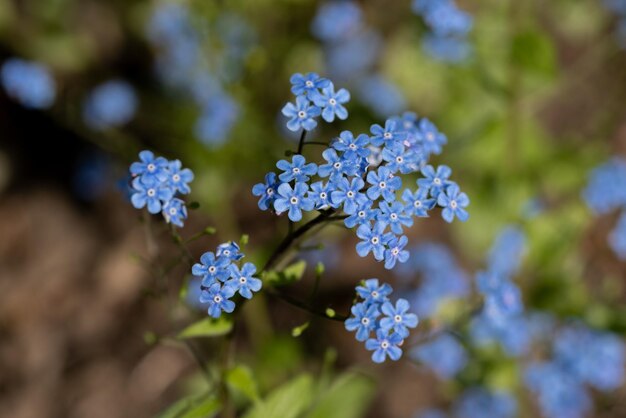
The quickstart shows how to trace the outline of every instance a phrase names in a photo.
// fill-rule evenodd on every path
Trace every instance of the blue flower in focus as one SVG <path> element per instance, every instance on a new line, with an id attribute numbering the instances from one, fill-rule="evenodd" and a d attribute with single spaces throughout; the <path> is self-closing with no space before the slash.
<path id="1" fill-rule="evenodd" d="M 245 256 L 240 252 L 240 248 L 238 244 L 232 241 L 218 245 L 216 253 L 217 257 L 222 257 L 228 259 L 232 261 L 238 261 Z"/>
<path id="2" fill-rule="evenodd" d="M 148 211 L 152 214 L 160 213 L 163 207 L 174 195 L 172 189 L 160 183 L 146 185 L 139 177 L 134 179 L 132 183 L 133 191 L 131 198 L 131 203 L 135 208 L 140 209 L 147 206 Z"/>
<path id="3" fill-rule="evenodd" d="M 387 301 L 389 296 L 392 292 L 391 286 L 386 283 L 380 284 L 378 279 L 373 278 L 367 280 L 361 285 L 356 287 L 356 291 L 359 296 L 364 299 L 365 303 L 372 304 L 379 304 Z"/>
<path id="4" fill-rule="evenodd" d="M 449 178 L 452 172 L 452 171 L 448 166 L 442 165 L 437 167 L 436 171 L 430 164 L 421 169 L 421 173 L 425 178 L 417 179 L 417 185 L 425 190 L 429 190 L 432 197 L 437 198 L 441 192 L 445 190 L 447 186 L 451 184 Z"/>
<path id="5" fill-rule="evenodd" d="M 373 253 L 376 260 L 380 261 L 384 259 L 385 243 L 387 237 L 384 233 L 386 226 L 383 222 L 376 222 L 374 226 L 366 224 L 360 226 L 357 230 L 357 235 L 362 241 L 356 244 L 356 248 L 357 252 L 360 257 L 366 257 L 371 252 Z"/>
<path id="6" fill-rule="evenodd" d="M 311 28 L 314 35 L 319 39 L 323 41 L 335 41 L 343 39 L 356 32 L 362 26 L 362 11 L 356 2 L 349 1 L 331 2 L 323 3 L 318 10 L 316 15 L 313 20 Z"/>
<path id="7" fill-rule="evenodd" d="M 405 189 L 402 194 L 402 200 L 406 203 L 405 210 L 406 213 L 417 217 L 428 217 L 428 211 L 434 208 L 436 201 L 428 197 L 428 189 L 420 188 L 417 191 L 413 192 L 409 189 Z"/>
<path id="8" fill-rule="evenodd" d="M 174 160 L 169 162 L 169 186 L 176 192 L 184 194 L 189 194 L 191 190 L 188 184 L 194 179 L 193 173 L 190 169 L 186 168 L 182 169 L 182 163 L 178 160 Z"/>
<path id="9" fill-rule="evenodd" d="M 180 227 L 184 227 L 184 222 L 187 218 L 187 210 L 185 204 L 185 202 L 177 198 L 173 198 L 166 202 L 162 209 L 162 213 L 166 221 Z"/>
<path id="10" fill-rule="evenodd" d="M 622 260 L 626 260 L 626 209 L 621 215 L 615 227 L 609 236 L 609 243 L 612 249 L 618 257 Z"/>
<path id="11" fill-rule="evenodd" d="M 200 258 L 200 263 L 197 263 L 192 266 L 192 275 L 202 278 L 202 286 L 209 287 L 218 281 L 225 282 L 230 276 L 230 272 L 229 267 L 231 263 L 231 260 L 225 257 L 216 257 L 213 252 L 205 252 Z"/>
<path id="12" fill-rule="evenodd" d="M 333 148 L 338 151 L 343 152 L 343 157 L 349 160 L 357 160 L 369 156 L 370 150 L 366 147 L 369 143 L 369 137 L 364 134 L 359 135 L 355 138 L 351 131 L 343 131 L 337 139 L 332 145 Z"/>
<path id="13" fill-rule="evenodd" d="M 376 329 L 376 321 L 380 314 L 377 304 L 369 304 L 364 302 L 362 303 L 358 303 L 352 306 L 351 310 L 352 316 L 345 321 L 345 328 L 349 331 L 357 331 L 356 336 L 357 341 L 365 341 L 370 337 L 370 333 Z"/>
<path id="14" fill-rule="evenodd" d="M 403 340 L 399 334 L 395 333 L 388 335 L 387 331 L 380 329 L 376 333 L 376 339 L 367 339 L 365 346 L 367 350 L 374 351 L 372 355 L 372 360 L 376 363 L 381 363 L 385 361 L 388 356 L 391 360 L 396 361 L 401 357 L 402 351 L 398 346 Z"/>
<path id="15" fill-rule="evenodd" d="M 221 286 L 220 283 L 215 283 L 207 289 L 203 290 L 200 299 L 201 303 L 209 303 L 208 314 L 214 318 L 219 318 L 223 312 L 230 313 L 234 311 L 235 303 L 229 299 L 235 294 L 235 289 L 227 285 Z"/>
<path id="16" fill-rule="evenodd" d="M 20 103 L 24 107 L 35 109 L 44 109 L 49 108 L 53 104 L 56 94 L 56 88 L 55 83 L 47 67 L 41 64 L 16 58 L 6 60 L 2 67 L 0 74 L 0 80 L 5 90 L 9 96 Z"/>
<path id="17" fill-rule="evenodd" d="M 252 192 L 254 196 L 260 197 L 258 205 L 261 210 L 266 210 L 273 206 L 273 203 L 276 197 L 277 189 L 280 184 L 277 180 L 276 174 L 272 172 L 265 175 L 265 183 L 259 183 L 253 186 Z"/>
<path id="18" fill-rule="evenodd" d="M 287 128 L 293 132 L 303 129 L 307 131 L 311 131 L 317 126 L 317 122 L 312 118 L 319 116 L 321 112 L 320 108 L 311 104 L 305 96 L 297 96 L 295 105 L 292 103 L 288 103 L 282 108 L 282 113 L 290 119 L 287 123 Z"/>
<path id="19" fill-rule="evenodd" d="M 297 182 L 307 182 L 309 178 L 317 173 L 318 169 L 317 165 L 313 163 L 306 164 L 305 158 L 301 155 L 298 154 L 293 156 L 291 163 L 285 160 L 279 160 L 275 166 L 284 172 L 279 175 L 280 180 L 285 183 L 295 180 Z"/>
<path id="20" fill-rule="evenodd" d="M 419 133 L 424 151 L 429 154 L 440 154 L 442 150 L 442 146 L 447 143 L 447 138 L 444 134 L 440 133 L 435 125 L 426 118 L 422 118 L 418 124 Z"/>
<path id="21" fill-rule="evenodd" d="M 396 262 L 404 263 L 408 260 L 409 256 L 409 252 L 407 250 L 403 250 L 408 242 L 407 236 L 402 236 L 399 238 L 394 237 L 390 239 L 387 243 L 387 249 L 385 250 L 384 257 L 385 263 L 384 265 L 386 269 L 391 269 L 395 266 Z"/>
<path id="22" fill-rule="evenodd" d="M 347 178 L 343 178 L 336 184 L 337 190 L 332 192 L 331 197 L 334 206 L 338 207 L 343 204 L 343 209 L 346 214 L 351 215 L 355 213 L 359 207 L 367 202 L 367 197 L 359 191 L 364 187 L 364 181 L 360 178 L 357 177 L 352 179 L 352 183 Z"/>
<path id="23" fill-rule="evenodd" d="M 517 404 L 515 398 L 508 394 L 503 392 L 491 392 L 483 388 L 469 388 L 461 395 L 460 399 L 456 402 L 454 415 L 458 418 L 515 418 L 517 410 Z"/>
<path id="24" fill-rule="evenodd" d="M 144 184 L 154 184 L 167 181 L 169 178 L 169 168 L 168 161 L 162 157 L 155 157 L 151 151 L 144 150 L 139 153 L 140 162 L 135 162 L 131 164 L 130 171 L 133 176 L 138 176 Z"/>
<path id="25" fill-rule="evenodd" d="M 346 108 L 342 105 L 350 101 L 350 93 L 345 89 L 341 89 L 335 93 L 334 85 L 330 81 L 327 87 L 322 88 L 321 93 L 315 90 L 310 96 L 315 105 L 322 109 L 322 118 L 329 123 L 333 122 L 336 117 L 342 120 L 347 119 L 348 113 Z"/>
<path id="26" fill-rule="evenodd" d="M 402 126 L 399 126 L 396 120 L 392 119 L 388 119 L 385 124 L 384 128 L 377 124 L 371 126 L 370 131 L 373 135 L 370 139 L 372 145 L 377 146 L 385 145 L 386 147 L 404 141 L 406 137 L 406 132 L 402 130 Z"/>
<path id="27" fill-rule="evenodd" d="M 359 206 L 355 212 L 344 220 L 345 227 L 352 228 L 357 225 L 370 224 L 370 221 L 374 220 L 378 215 L 379 209 L 372 209 L 372 201 L 366 200 Z"/>
<path id="28" fill-rule="evenodd" d="M 83 104 L 83 117 L 87 125 L 93 129 L 100 130 L 112 127 L 117 127 L 125 124 L 131 120 L 135 115 L 138 104 L 138 98 L 132 86 L 126 82 L 119 80 L 111 80 L 98 86 L 91 91 Z"/>
<path id="29" fill-rule="evenodd" d="M 409 328 L 415 328 L 418 323 L 418 316 L 409 312 L 410 306 L 407 300 L 401 298 L 397 300 L 395 306 L 390 302 L 382 303 L 381 310 L 385 316 L 380 320 L 380 328 L 386 332 L 393 332 L 398 334 L 403 339 L 409 336 Z"/>
<path id="30" fill-rule="evenodd" d="M 401 187 L 402 183 L 400 177 L 396 176 L 385 166 L 381 166 L 377 171 L 370 171 L 367 175 L 366 179 L 372 186 L 367 189 L 367 195 L 370 199 L 375 200 L 379 198 L 381 194 L 386 201 L 390 202 L 395 200 L 395 192 Z"/>
<path id="31" fill-rule="evenodd" d="M 331 84 L 330 80 L 321 77 L 315 73 L 311 72 L 304 75 L 298 73 L 294 74 L 290 79 L 292 86 L 291 90 L 294 95 L 311 99 L 313 93 L 317 93 L 318 89 L 322 89 L 327 87 Z M 298 108 L 300 108 L 300 104 L 298 102 Z"/>
<path id="32" fill-rule="evenodd" d="M 226 282 L 226 286 L 229 286 L 239 293 L 243 297 L 247 299 L 252 299 L 252 292 L 258 292 L 262 286 L 262 281 L 253 276 L 256 272 L 256 267 L 250 262 L 244 264 L 241 269 L 232 263 L 230 266 L 230 275 L 231 279 Z"/>
<path id="33" fill-rule="evenodd" d="M 421 161 L 417 153 L 411 151 L 407 151 L 402 143 L 395 143 L 389 147 L 385 147 L 382 152 L 382 157 L 385 162 L 386 160 L 386 167 L 390 169 L 394 173 L 399 172 L 403 174 L 407 174 L 418 170 Z"/>
<path id="34" fill-rule="evenodd" d="M 442 379 L 451 379 L 465 367 L 468 361 L 468 356 L 466 351 L 456 338 L 446 334 L 443 334 L 433 340 L 414 348 L 411 352 L 411 357 L 427 365 Z"/>
<path id="35" fill-rule="evenodd" d="M 313 210 L 315 206 L 315 202 L 306 196 L 308 189 L 308 184 L 299 182 L 301 183 L 296 183 L 293 189 L 288 183 L 284 183 L 279 186 L 278 191 L 279 196 L 277 198 L 274 202 L 274 208 L 278 214 L 288 211 L 288 216 L 291 221 L 296 222 L 302 220 L 302 210 L 309 211 Z"/>
<path id="36" fill-rule="evenodd" d="M 389 226 L 393 233 L 397 234 L 401 234 L 403 231 L 402 225 L 409 227 L 413 225 L 413 219 L 404 212 L 404 206 L 401 202 L 395 201 L 390 205 L 386 202 L 382 202 L 379 204 L 380 212 L 377 218 L 378 221 L 384 223 Z"/>
<path id="37" fill-rule="evenodd" d="M 469 205 L 469 199 L 465 193 L 460 192 L 458 185 L 452 184 L 447 187 L 445 193 L 438 194 L 437 202 L 439 206 L 443 207 L 442 216 L 445 221 L 451 223 L 455 216 L 461 221 L 464 222 L 469 218 L 469 214 L 464 208 Z"/>
<path id="38" fill-rule="evenodd" d="M 340 157 L 334 149 L 330 148 L 324 150 L 322 154 L 323 158 L 327 161 L 327 163 L 319 166 L 319 177 L 326 177 L 330 176 L 331 181 L 338 181 L 345 176 L 352 176 L 356 174 L 357 168 L 353 161 Z"/>
<path id="39" fill-rule="evenodd" d="M 332 182 L 328 182 L 325 184 L 321 181 L 311 184 L 311 189 L 309 192 L 308 197 L 312 199 L 315 203 L 315 209 L 325 209 L 332 205 L 331 198 L 331 194 L 334 190 L 334 185 Z"/>

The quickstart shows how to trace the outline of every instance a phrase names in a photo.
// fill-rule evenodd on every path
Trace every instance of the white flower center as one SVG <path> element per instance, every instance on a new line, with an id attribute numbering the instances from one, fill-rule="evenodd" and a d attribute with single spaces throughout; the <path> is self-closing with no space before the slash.
<path id="1" fill-rule="evenodd" d="M 296 197 L 291 197 L 290 199 L 290 203 L 294 205 L 298 203 L 298 198 Z"/>
<path id="2" fill-rule="evenodd" d="M 294 167 L 292 170 L 292 171 L 294 174 L 298 174 L 300 173 L 300 169 L 298 167 Z"/>
<path id="3" fill-rule="evenodd" d="M 392 213 L 390 216 L 390 217 L 392 220 L 396 220 L 398 217 L 399 216 L 395 213 Z"/>
<path id="4" fill-rule="evenodd" d="M 156 166 L 154 164 L 150 163 L 149 165 L 148 163 L 147 169 L 148 171 L 153 172 L 156 168 Z"/>
<path id="5" fill-rule="evenodd" d="M 418 208 L 422 206 L 422 202 L 420 200 L 416 200 L 414 203 L 414 205 L 417 209 Z"/>
<path id="6" fill-rule="evenodd" d="M 225 256 L 229 256 L 230 254 L 230 250 L 224 250 L 223 253 Z"/>
<path id="7" fill-rule="evenodd" d="M 347 197 L 352 198 L 354 197 L 354 193 L 352 191 L 348 191 L 347 193 Z"/>
<path id="8" fill-rule="evenodd" d="M 320 198 L 322 199 L 326 199 L 327 198 L 327 194 L 325 192 L 321 192 L 320 194 Z"/>
<path id="9" fill-rule="evenodd" d="M 274 191 L 272 188 L 268 188 L 266 191 L 266 194 L 269 195 L 273 195 Z"/>
<path id="10" fill-rule="evenodd" d="M 210 266 L 208 269 L 209 272 L 211 273 L 215 273 L 217 269 L 216 268 L 215 266 Z"/>
<path id="11" fill-rule="evenodd" d="M 172 177 L 173 181 L 176 182 L 180 181 L 180 176 L 178 174 L 174 174 Z"/>
<path id="12" fill-rule="evenodd" d="M 392 138 L 392 134 L 389 132 L 385 132 L 384 135 L 383 135 L 385 139 L 390 139 Z"/>
<path id="13" fill-rule="evenodd" d="M 147 194 L 149 197 L 153 197 L 157 194 L 156 193 L 155 189 L 148 189 Z"/>
<path id="14" fill-rule="evenodd" d="M 336 169 L 340 169 L 342 165 L 341 162 L 337 162 L 333 164 L 333 167 Z"/>
<path id="15" fill-rule="evenodd" d="M 303 111 L 299 111 L 298 113 L 298 117 L 302 119 L 306 117 L 306 112 Z"/>
<path id="16" fill-rule="evenodd" d="M 379 295 L 377 291 L 373 291 L 372 290 L 371 295 L 373 298 L 377 298 L 378 296 Z"/>
<path id="17" fill-rule="evenodd" d="M 217 302 L 217 304 L 221 303 L 222 299 L 223 298 L 219 295 L 215 295 L 213 299 L 216 304 Z"/>
<path id="18" fill-rule="evenodd" d="M 379 243 L 379 239 L 378 237 L 374 237 L 372 238 L 371 239 L 371 243 L 375 245 Z"/>
<path id="19" fill-rule="evenodd" d="M 389 342 L 387 340 L 383 340 L 381 343 L 381 348 L 385 350 L 386 349 L 389 347 Z"/>
<path id="20" fill-rule="evenodd" d="M 398 248 L 394 248 L 392 251 L 392 253 L 395 257 L 396 256 L 399 254 L 399 250 Z"/>
<path id="21" fill-rule="evenodd" d="M 435 178 L 433 181 L 433 183 L 437 185 L 441 185 L 441 179 L 439 178 Z"/>
<path id="22" fill-rule="evenodd" d="M 435 138 L 435 136 L 432 132 L 428 132 L 426 135 L 426 138 L 427 140 L 432 142 Z"/>
<path id="23" fill-rule="evenodd" d="M 311 81 L 309 80 L 305 82 L 306 86 L 310 88 L 314 86 L 314 83 Z"/>
<path id="24" fill-rule="evenodd" d="M 379 184 L 379 187 L 382 189 L 386 188 L 386 183 L 385 181 L 381 181 Z"/>
<path id="25" fill-rule="evenodd" d="M 356 144 L 352 143 L 349 146 L 350 149 L 354 150 L 358 149 L 357 148 Z"/>
<path id="26" fill-rule="evenodd" d="M 450 203 L 451 208 L 456 209 L 458 205 L 456 201 L 454 200 L 453 199 Z"/>
<path id="27" fill-rule="evenodd" d="M 396 159 L 397 164 L 398 163 L 402 163 L 403 162 L 403 158 L 402 156 L 398 156 Z"/>
<path id="28" fill-rule="evenodd" d="M 394 321 L 398 323 L 402 322 L 402 317 L 399 315 L 395 315 L 394 317 Z"/>
<path id="29" fill-rule="evenodd" d="M 247 278 L 243 276 L 242 275 L 239 279 L 239 281 L 241 284 L 245 284 L 247 282 Z"/>
<path id="30" fill-rule="evenodd" d="M 363 319 L 362 317 L 361 323 L 364 325 L 368 325 L 370 322 L 369 318 L 365 317 Z"/>
<path id="31" fill-rule="evenodd" d="M 178 210 L 174 207 L 171 207 L 169 211 L 170 215 L 176 215 L 177 211 Z"/>
<path id="32" fill-rule="evenodd" d="M 359 211 L 358 213 L 358 217 L 363 218 L 365 217 L 365 211 Z"/>
<path id="33" fill-rule="evenodd" d="M 329 100 L 329 104 L 333 106 L 335 106 L 337 102 L 336 101 L 334 98 L 332 98 Z"/>

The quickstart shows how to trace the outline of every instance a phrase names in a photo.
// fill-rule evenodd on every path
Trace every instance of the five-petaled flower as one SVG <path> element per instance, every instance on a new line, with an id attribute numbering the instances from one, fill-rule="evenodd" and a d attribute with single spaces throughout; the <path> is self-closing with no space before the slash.
<path id="1" fill-rule="evenodd" d="M 410 305 L 407 300 L 401 298 L 397 300 L 395 306 L 390 302 L 385 302 L 381 307 L 381 311 L 385 315 L 380 321 L 380 328 L 388 332 L 395 332 L 402 338 L 408 337 L 409 333 L 409 328 L 415 328 L 418 323 L 417 315 L 409 312 Z"/>
<path id="2" fill-rule="evenodd" d="M 451 223 L 455 216 L 461 221 L 464 222 L 469 218 L 469 214 L 464 208 L 468 206 L 470 201 L 466 194 L 460 191 L 459 187 L 455 184 L 450 184 L 444 193 L 440 193 L 437 199 L 438 205 L 443 207 L 442 214 L 443 219 L 447 222 Z"/>
<path id="3" fill-rule="evenodd" d="M 370 332 L 375 330 L 377 325 L 376 321 L 380 313 L 377 305 L 373 304 L 369 304 L 362 302 L 363 303 L 358 303 L 352 306 L 351 310 L 352 316 L 345 321 L 345 328 L 349 331 L 357 331 L 356 338 L 359 341 L 365 341 L 370 337 Z"/>
<path id="4" fill-rule="evenodd" d="M 292 103 L 288 103 L 282 108 L 282 113 L 290 119 L 287 123 L 288 129 L 294 132 L 303 129 L 307 131 L 311 131 L 317 126 L 317 122 L 314 117 L 319 116 L 321 112 L 320 108 L 310 103 L 306 96 L 297 96 L 295 105 Z"/>
<path id="5" fill-rule="evenodd" d="M 347 90 L 342 88 L 336 92 L 333 83 L 329 82 L 328 86 L 322 88 L 321 93 L 315 89 L 309 96 L 316 106 L 322 108 L 322 118 L 329 123 L 333 122 L 336 117 L 342 120 L 347 119 L 348 113 L 343 104 L 347 103 L 350 99 L 350 94 Z"/>
<path id="6" fill-rule="evenodd" d="M 310 72 L 305 75 L 299 73 L 293 74 L 290 80 L 292 86 L 291 90 L 294 95 L 299 96 L 305 96 L 310 99 L 312 95 L 320 89 L 326 88 L 331 84 L 330 80 L 320 77 L 317 73 Z"/>
<path id="7" fill-rule="evenodd" d="M 245 263 L 241 269 L 234 264 L 230 266 L 230 280 L 226 281 L 226 285 L 231 287 L 240 293 L 240 295 L 247 299 L 252 299 L 252 292 L 258 292 L 262 286 L 262 281 L 253 276 L 256 272 L 256 267 L 251 263 Z"/>
<path id="8" fill-rule="evenodd" d="M 286 160 L 281 160 L 276 163 L 277 168 L 284 171 L 279 176 L 280 181 L 286 183 L 294 180 L 297 182 L 305 182 L 309 180 L 310 176 L 315 175 L 318 169 L 317 165 L 313 163 L 306 164 L 306 159 L 301 155 L 294 155 L 291 163 Z"/>
<path id="9" fill-rule="evenodd" d="M 203 289 L 199 300 L 203 303 L 209 303 L 208 314 L 214 318 L 219 318 L 222 312 L 230 313 L 234 311 L 235 303 L 229 299 L 235 294 L 235 289 L 227 285 L 222 286 L 220 283 L 215 283 L 207 289 Z"/>
<path id="10" fill-rule="evenodd" d="M 296 183 L 293 189 L 288 183 L 284 183 L 279 186 L 278 191 L 279 196 L 277 198 L 274 202 L 274 208 L 278 214 L 288 211 L 288 216 L 291 221 L 296 222 L 302 220 L 302 210 L 311 211 L 315 206 L 314 200 L 306 196 L 308 189 L 308 185 L 305 183 Z"/>
<path id="11" fill-rule="evenodd" d="M 376 338 L 368 339 L 365 345 L 367 350 L 374 351 L 372 354 L 372 360 L 377 363 L 381 363 L 385 361 L 386 357 L 388 357 L 392 360 L 396 361 L 402 356 L 402 351 L 398 345 L 402 343 L 403 339 L 399 334 L 395 333 L 389 334 L 384 329 L 379 329 L 376 333 Z"/>

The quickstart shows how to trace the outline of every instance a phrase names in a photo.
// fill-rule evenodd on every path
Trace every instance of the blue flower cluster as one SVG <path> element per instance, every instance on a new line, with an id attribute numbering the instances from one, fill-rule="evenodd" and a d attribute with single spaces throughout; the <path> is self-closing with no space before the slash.
<path id="1" fill-rule="evenodd" d="M 467 37 L 473 25 L 473 19 L 469 14 L 459 9 L 453 0 L 413 0 L 412 8 L 414 12 L 422 17 L 430 32 L 423 40 L 423 46 L 427 53 L 439 60 L 450 62 L 459 62 L 465 60 L 471 53 L 471 48 L 467 40 Z"/>
<path id="2" fill-rule="evenodd" d="M 469 216 L 466 210 L 470 200 L 450 178 L 451 168 L 442 165 L 436 168 L 426 164 L 431 154 L 439 154 L 447 140 L 429 120 L 407 113 L 402 116 L 388 119 L 384 126 L 371 125 L 371 136 L 366 134 L 355 135 L 349 131 L 344 131 L 321 153 L 325 163 L 319 165 L 308 161 L 299 153 L 290 160 L 279 160 L 276 165 L 281 174 L 267 173 L 264 183 L 255 184 L 251 192 L 260 198 L 258 205 L 261 210 L 274 209 L 277 214 L 286 213 L 292 222 L 301 221 L 304 212 L 317 210 L 327 214 L 344 211 L 345 216 L 344 225 L 349 228 L 357 228 L 356 234 L 362 240 L 356 246 L 357 253 L 363 258 L 371 252 L 377 261 L 384 261 L 387 269 L 393 268 L 397 262 L 405 263 L 410 255 L 405 249 L 408 239 L 403 234 L 404 229 L 412 226 L 414 217 L 427 217 L 430 210 L 437 206 L 442 208 L 442 216 L 449 223 L 455 218 L 465 222 Z M 282 112 L 291 118 L 287 124 L 290 130 L 311 130 L 316 124 L 314 116 L 327 113 L 328 107 L 321 108 L 310 103 L 311 99 L 322 105 L 319 88 L 333 91 L 331 82 L 313 73 L 305 75 L 297 74 L 292 77 L 292 90 L 297 96 L 297 103 L 286 105 Z M 423 177 L 417 180 L 418 190 L 404 189 L 401 201 L 398 196 L 402 184 L 401 175 L 421 171 Z M 337 102 L 326 101 L 328 106 L 333 106 L 331 113 L 341 116 L 346 109 L 340 110 L 341 89 L 336 96 Z"/>
<path id="3" fill-rule="evenodd" d="M 442 379 L 448 379 L 453 377 L 465 367 L 468 361 L 468 356 L 466 350 L 458 340 L 449 334 L 444 334 L 432 340 L 412 349 L 410 354 L 412 358 L 427 365 Z"/>
<path id="4" fill-rule="evenodd" d="M 200 302 L 209 304 L 208 313 L 212 318 L 219 318 L 223 312 L 228 313 L 234 312 L 235 304 L 231 299 L 236 293 L 247 299 L 253 298 L 253 292 L 258 292 L 262 286 L 262 281 L 254 276 L 257 271 L 255 265 L 249 262 L 243 264 L 239 261 L 245 256 L 241 252 L 239 246 L 233 242 L 228 242 L 219 245 L 215 252 L 206 252 L 201 256 L 200 261 L 192 266 L 192 275 L 201 278 L 201 289 Z"/>
<path id="5" fill-rule="evenodd" d="M 51 107 L 56 97 L 56 85 L 48 68 L 42 64 L 17 58 L 13 58 L 5 61 L 0 72 L 0 80 L 4 88 L 8 95 L 25 107 L 35 109 L 45 109 Z"/>
<path id="6" fill-rule="evenodd" d="M 112 127 L 117 127 L 125 124 L 131 120 L 134 116 L 138 105 L 138 99 L 135 90 L 129 83 L 119 80 L 110 80 L 94 88 L 87 97 L 83 104 L 83 118 L 86 124 L 91 128 L 95 130 L 103 130 Z"/>
<path id="7" fill-rule="evenodd" d="M 523 313 L 524 308 L 519 288 L 511 279 L 518 270 L 523 253 L 525 242 L 524 234 L 518 229 L 511 227 L 507 227 L 499 234 L 489 254 L 487 271 L 479 272 L 476 276 L 476 282 L 478 290 L 484 297 L 484 306 L 480 315 L 472 321 L 472 335 L 477 343 L 486 343 L 497 340 L 512 355 L 522 354 L 526 349 L 529 341 L 526 323 Z"/>
<path id="8" fill-rule="evenodd" d="M 459 418 L 513 418 L 517 412 L 517 402 L 510 394 L 503 392 L 495 392 L 483 387 L 470 387 L 463 392 L 453 406 L 452 414 L 448 414 L 442 410 L 438 409 L 429 409 L 418 414 L 417 417 L 422 418 L 446 418 L 450 417 Z"/>
<path id="9" fill-rule="evenodd" d="M 376 61 L 380 58 L 383 40 L 382 36 L 373 29 L 367 26 L 364 21 L 364 14 L 358 2 L 350 0 L 335 0 L 321 3 L 312 23 L 311 28 L 313 35 L 323 43 L 327 69 L 329 73 L 355 90 L 360 101 L 380 117 L 387 117 L 401 111 L 405 106 L 405 100 L 401 91 L 381 73 L 377 72 Z"/>
<path id="10" fill-rule="evenodd" d="M 598 214 L 606 214 L 619 209 L 622 213 L 615 227 L 609 237 L 609 243 L 617 256 L 622 260 L 626 260 L 626 160 L 619 158 L 615 158 L 593 170 L 590 177 L 589 182 L 583 193 L 583 197 L 591 209 Z"/>
<path id="11" fill-rule="evenodd" d="M 162 3 L 155 10 L 148 24 L 148 37 L 158 50 L 156 61 L 156 69 L 159 76 L 166 84 L 189 97 L 198 105 L 200 115 L 196 122 L 195 131 L 197 138 L 210 147 L 219 144 L 226 140 L 239 117 L 239 105 L 226 90 L 240 75 L 243 64 L 255 40 L 255 35 L 247 24 L 237 15 L 221 13 L 214 24 L 202 31 L 198 30 L 193 19 L 193 13 L 183 4 Z M 207 42 L 208 34 L 211 39 Z"/>
<path id="12" fill-rule="evenodd" d="M 526 382 L 529 388 L 537 394 L 541 409 L 547 418 L 568 417 L 573 418 L 584 417 L 591 407 L 591 400 L 585 385 L 589 385 L 601 391 L 608 391 L 618 388 L 624 382 L 625 348 L 623 343 L 617 336 L 610 333 L 592 330 L 581 325 L 574 325 L 561 330 L 554 340 L 552 359 L 547 362 L 531 364 L 526 371 Z"/>
<path id="13" fill-rule="evenodd" d="M 139 153 L 140 162 L 131 163 L 130 172 L 132 176 L 132 188 L 131 203 L 137 210 L 147 206 L 148 213 L 155 214 L 161 212 L 167 223 L 182 227 L 187 215 L 187 210 L 184 201 L 174 196 L 178 194 L 189 194 L 191 190 L 189 184 L 194 178 L 193 172 L 187 168 L 183 168 L 179 160 L 169 161 L 162 157 L 157 157 L 150 151 L 145 150 Z"/>
<path id="14" fill-rule="evenodd" d="M 422 317 L 430 317 L 435 314 L 441 303 L 447 300 L 466 296 L 469 290 L 467 274 L 460 268 L 455 258 L 445 245 L 431 243 L 424 243 L 415 247 L 411 252 L 411 261 L 399 270 L 399 274 L 405 277 L 419 274 L 421 278 L 420 286 L 412 292 L 409 298 L 418 315 Z"/>
<path id="15" fill-rule="evenodd" d="M 362 300 L 351 307 L 352 316 L 345 321 L 345 326 L 348 331 L 356 331 L 356 340 L 365 342 L 366 349 L 372 351 L 372 360 L 377 363 L 383 363 L 387 357 L 395 361 L 401 357 L 402 351 L 400 347 L 405 339 L 409 336 L 409 328 L 415 328 L 418 323 L 418 316 L 409 312 L 410 304 L 404 299 L 398 299 L 395 305 L 388 299 L 393 290 L 387 283 L 379 284 L 379 279 L 373 278 L 365 281 L 356 288 L 357 295 Z M 373 332 L 374 337 L 370 338 Z"/>
<path id="16" fill-rule="evenodd" d="M 618 41 L 622 48 L 626 49 L 626 0 L 604 0 L 604 3 L 607 9 L 614 13 L 618 17 L 617 32 Z"/>

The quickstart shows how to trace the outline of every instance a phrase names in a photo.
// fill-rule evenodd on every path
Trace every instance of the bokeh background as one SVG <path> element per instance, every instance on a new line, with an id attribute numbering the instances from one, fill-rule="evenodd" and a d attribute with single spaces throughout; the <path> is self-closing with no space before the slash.
<path id="1" fill-rule="evenodd" d="M 261 398 L 300 375 L 278 417 L 410 417 L 432 408 L 455 411 L 463 417 L 508 415 L 460 413 L 458 403 L 468 387 L 481 386 L 517 399 L 517 417 L 542 416 L 536 399 L 525 387 L 524 369 L 533 360 L 549 357 L 549 345 L 563 326 L 576 324 L 621 338 L 626 332 L 626 237 L 625 225 L 619 232 L 617 203 L 599 211 L 593 202 L 626 189 L 624 167 L 598 177 L 587 193 L 594 169 L 626 153 L 626 2 L 592 0 L 456 1 L 463 18 L 450 28 L 420 12 L 420 1 L 264 0 L 188 1 L 4 0 L 0 4 L 0 366 L 0 417 L 156 417 L 179 399 L 187 400 L 163 417 L 214 416 L 209 405 L 196 410 L 209 386 L 194 356 L 213 367 L 227 357 Z M 287 229 L 287 220 L 259 210 L 251 189 L 298 141 L 285 127 L 280 110 L 291 99 L 289 79 L 292 73 L 316 71 L 352 92 L 349 120 L 320 125 L 309 139 L 326 142 L 347 129 L 360 134 L 390 116 L 410 111 L 433 120 L 449 141 L 434 163 L 452 166 L 456 180 L 471 199 L 469 222 L 448 225 L 437 215 L 419 221 L 409 232 L 413 260 L 393 273 L 354 252 L 355 234 L 332 226 L 308 242 L 301 256 L 309 264 L 303 279 L 286 291 L 305 299 L 311 291 L 316 262 L 326 267 L 315 303 L 348 313 L 357 281 L 376 276 L 432 308 L 423 308 L 417 334 L 423 336 L 440 324 L 455 323 L 467 335 L 472 277 L 486 266 L 489 249 L 503 229 L 511 225 L 524 233 L 524 257 L 515 275 L 527 312 L 541 324 L 522 354 L 512 354 L 497 344 L 466 346 L 467 360 L 459 373 L 443 378 L 407 353 L 401 362 L 373 365 L 367 352 L 340 323 L 314 317 L 270 296 L 260 296 L 246 306 L 227 351 L 220 338 L 196 338 L 183 343 L 173 337 L 207 312 L 195 302 L 197 286 L 183 263 L 166 269 L 163 263 L 178 251 L 162 221 L 151 219 L 155 244 L 146 241 L 146 219 L 128 201 L 128 166 L 143 148 L 181 162 L 195 172 L 190 199 L 199 204 L 179 233 L 186 239 L 210 226 L 217 231 L 194 240 L 189 249 L 196 258 L 219 243 L 248 234 L 247 255 L 261 265 Z M 589 389 L 594 404 L 584 416 L 626 417 L 626 387 L 604 391 Z M 239 393 L 229 416 L 244 416 L 251 402 Z M 623 376 L 623 358 L 607 366 Z M 309 147 L 308 158 L 319 160 L 321 148 Z M 449 268 L 436 273 L 423 266 L 435 264 Z M 292 330 L 307 322 L 309 326 L 294 338 Z M 424 295 L 434 279 L 440 287 Z"/>

